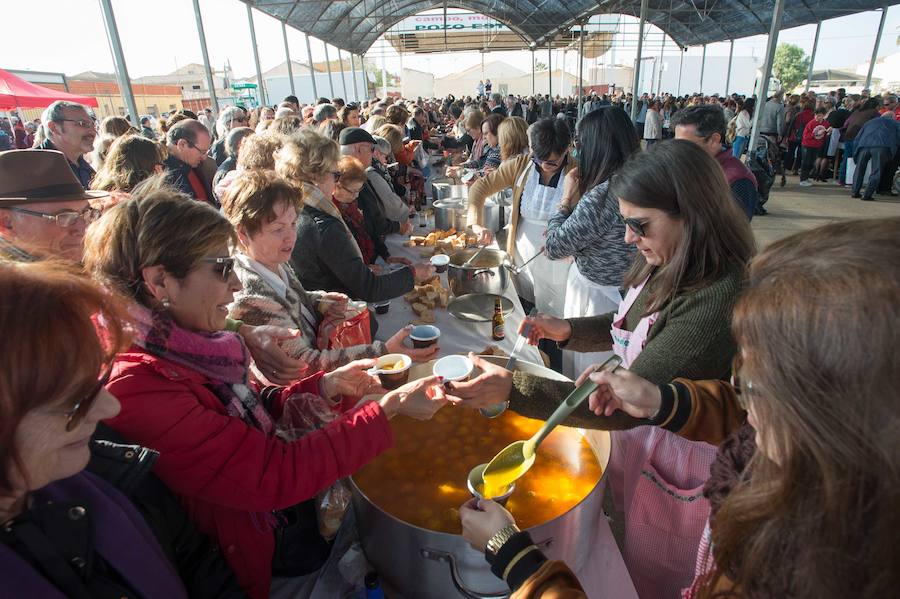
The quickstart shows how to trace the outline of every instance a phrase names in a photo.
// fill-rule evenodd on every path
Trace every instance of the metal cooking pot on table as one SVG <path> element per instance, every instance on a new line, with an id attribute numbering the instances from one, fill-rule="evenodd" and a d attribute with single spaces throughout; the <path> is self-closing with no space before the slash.
<path id="1" fill-rule="evenodd" d="M 457 251 L 451 255 L 447 277 L 451 293 L 456 297 L 469 294 L 490 294 L 502 296 L 509 285 L 509 273 L 513 268 L 507 252 L 497 249 L 484 249 L 470 266 L 462 266 L 472 255 L 479 251 L 477 247 Z"/>
<path id="2" fill-rule="evenodd" d="M 433 531 L 407 523 L 382 510 L 370 501 L 351 478 L 354 510 L 360 539 L 367 558 L 377 571 L 390 597 L 404 599 L 505 599 L 511 592 L 503 581 L 492 574 L 482 552 L 476 551 L 459 535 Z M 587 578 L 589 566 L 596 567 L 591 550 L 595 532 L 601 524 L 604 484 L 602 479 L 581 502 L 564 514 L 537 526 L 527 529 L 536 543 L 550 559 L 565 561 L 579 577 Z M 605 477 L 610 454 L 610 439 L 607 431 L 589 431 L 583 434 L 597 457 Z M 566 377 L 548 368 L 520 360 L 514 369 L 552 379 L 570 381 Z M 501 366 L 506 365 L 507 357 L 481 356 L 485 360 Z"/>
<path id="3" fill-rule="evenodd" d="M 455 199 L 443 199 L 435 201 L 432 205 L 434 213 L 435 228 L 447 231 L 452 228 L 460 231 L 466 228 L 467 220 L 467 208 L 464 201 Z"/>

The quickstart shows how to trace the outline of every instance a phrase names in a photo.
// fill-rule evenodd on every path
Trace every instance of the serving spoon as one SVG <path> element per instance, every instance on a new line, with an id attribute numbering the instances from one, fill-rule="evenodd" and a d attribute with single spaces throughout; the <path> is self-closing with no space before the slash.
<path id="1" fill-rule="evenodd" d="M 484 497 L 502 495 L 502 491 L 528 471 L 534 462 L 537 448 L 553 429 L 563 421 L 599 386 L 589 379 L 569 394 L 539 430 L 530 439 L 513 442 L 498 453 L 486 466 L 482 475 L 484 482 Z M 614 355 L 605 361 L 598 370 L 613 372 L 621 365 L 621 358 Z"/>

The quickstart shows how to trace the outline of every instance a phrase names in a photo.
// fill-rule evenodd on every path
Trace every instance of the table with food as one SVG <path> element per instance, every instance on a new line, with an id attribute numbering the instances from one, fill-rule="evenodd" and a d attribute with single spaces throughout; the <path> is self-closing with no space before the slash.
<path id="1" fill-rule="evenodd" d="M 488 462 L 508 444 L 534 436 L 545 423 L 506 410 L 493 417 L 450 404 L 426 422 L 398 416 L 392 422 L 395 446 L 352 476 L 357 527 L 366 557 L 377 570 L 387 596 L 412 598 L 507 597 L 510 590 L 491 573 L 482 553 L 472 549 L 460 534 L 459 505 L 485 491 L 481 474 Z M 441 272 L 412 291 L 377 307 L 378 339 L 385 339 L 404 326 L 415 325 L 409 346 L 436 343 L 441 348 L 435 360 L 417 365 L 400 353 L 381 357 L 375 366 L 384 386 L 396 387 L 408 381 L 440 373 L 447 380 L 466 380 L 480 373 L 465 356 L 470 351 L 504 367 L 518 340 L 517 330 L 525 315 L 512 281 L 516 268 L 495 244 L 482 248 L 466 229 L 434 228 L 434 216 L 423 217 L 409 237 L 391 236 L 387 242 L 391 254 L 416 262 L 430 260 Z M 570 564 L 592 597 L 637 597 L 602 509 L 603 489 L 602 475 L 609 458 L 610 442 L 606 431 L 586 431 L 558 426 L 543 438 L 531 468 L 497 497 L 552 559 L 561 559 Z M 536 347 L 519 343 L 514 369 L 554 379 L 568 380 L 545 366 Z M 503 337 L 497 339 L 495 313 L 498 306 L 503 315 Z"/>

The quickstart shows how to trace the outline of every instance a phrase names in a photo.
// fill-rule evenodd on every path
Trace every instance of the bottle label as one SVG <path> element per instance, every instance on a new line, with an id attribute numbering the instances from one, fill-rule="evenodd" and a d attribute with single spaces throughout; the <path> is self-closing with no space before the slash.
<path id="1" fill-rule="evenodd" d="M 499 324 L 494 326 L 492 331 L 492 335 L 495 340 L 501 340 L 505 338 L 505 333 L 503 324 Z"/>

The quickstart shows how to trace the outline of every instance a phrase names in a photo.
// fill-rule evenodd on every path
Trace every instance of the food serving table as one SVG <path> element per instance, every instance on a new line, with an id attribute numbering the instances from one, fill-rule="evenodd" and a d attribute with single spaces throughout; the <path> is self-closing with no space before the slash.
<path id="1" fill-rule="evenodd" d="M 490 345 L 498 346 L 506 355 L 511 353 L 517 339 L 517 330 L 525 315 L 513 284 L 509 284 L 504 296 L 512 302 L 513 311 L 505 316 L 505 339 L 501 341 L 493 341 L 491 333 L 490 313 L 486 322 L 473 322 L 461 320 L 453 316 L 444 308 L 435 308 L 435 325 L 441 330 L 441 336 L 438 343 L 441 349 L 438 357 L 454 354 L 472 352 L 480 354 Z M 401 296 L 391 300 L 389 312 L 385 314 L 376 314 L 379 328 L 374 338 L 384 341 L 408 324 L 419 321 L 419 317 L 414 313 L 410 304 Z M 406 258 L 414 262 L 427 262 L 428 258 L 422 256 L 420 247 L 406 247 L 402 244 L 409 238 L 398 235 L 391 235 L 387 237 L 386 244 L 392 256 Z M 543 363 L 537 348 L 526 344 L 520 352 L 519 359 L 539 364 Z M 433 230 L 433 219 L 429 218 L 427 227 L 417 227 L 417 221 L 414 217 L 411 221 L 414 226 L 413 234 L 422 235 Z M 442 286 L 449 289 L 446 273 L 440 273 Z M 496 242 L 489 247 L 497 247 Z"/>

